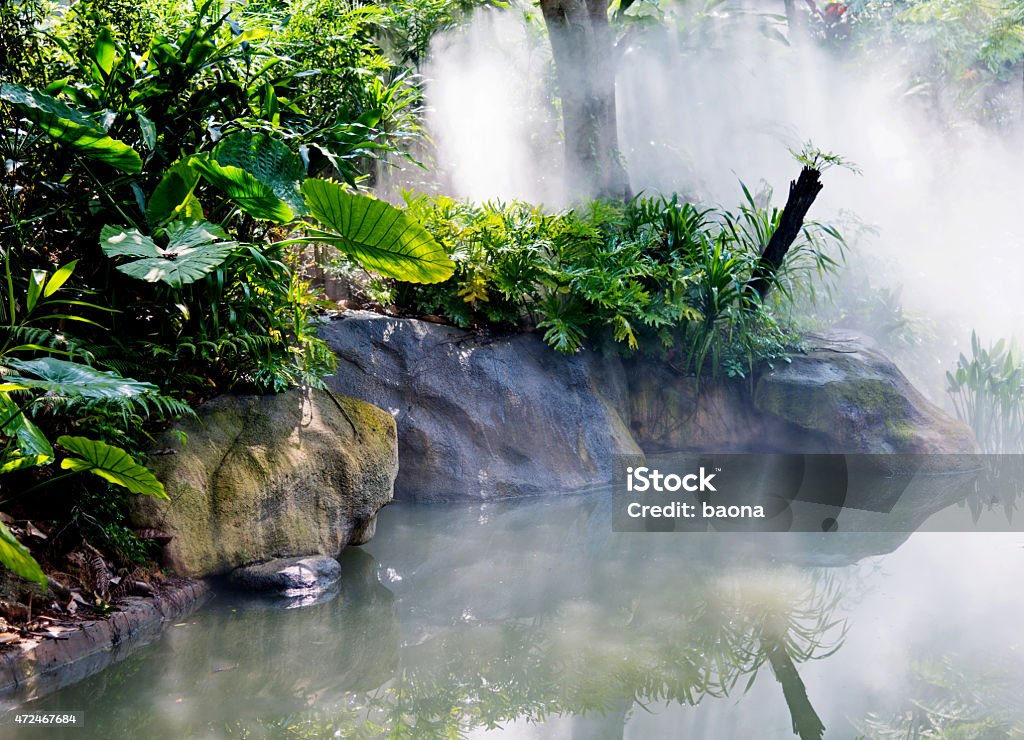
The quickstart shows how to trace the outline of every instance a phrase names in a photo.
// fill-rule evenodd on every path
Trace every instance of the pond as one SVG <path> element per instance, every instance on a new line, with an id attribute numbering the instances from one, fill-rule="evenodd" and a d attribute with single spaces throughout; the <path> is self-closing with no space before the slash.
<path id="1" fill-rule="evenodd" d="M 63 732 L 78 737 L 216 738 L 225 737 L 371 737 L 648 738 L 763 738 L 824 737 L 903 736 L 922 730 L 966 731 L 968 737 L 1003 737 L 1024 728 L 1024 636 L 1020 627 L 1024 604 L 1024 534 L 991 532 L 855 534 L 613 533 L 608 491 L 483 504 L 393 505 L 381 512 L 377 536 L 368 546 L 344 552 L 342 586 L 316 604 L 296 605 L 224 591 L 155 643 L 101 673 L 30 705 L 39 712 L 85 711 L 85 729 Z"/>

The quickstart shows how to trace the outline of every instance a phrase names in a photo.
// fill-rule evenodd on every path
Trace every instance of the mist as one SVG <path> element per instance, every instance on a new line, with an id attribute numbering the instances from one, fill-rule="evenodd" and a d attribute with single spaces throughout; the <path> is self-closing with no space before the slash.
<path id="1" fill-rule="evenodd" d="M 816 220 L 849 224 L 851 216 L 876 229 L 873 237 L 853 239 L 851 261 L 869 258 L 881 285 L 902 286 L 906 311 L 933 319 L 946 335 L 940 339 L 953 353 L 935 361 L 952 362 L 972 327 L 987 341 L 1003 336 L 1024 336 L 1024 232 L 1020 228 L 1024 142 L 1021 126 L 997 131 L 961 119 L 953 126 L 940 94 L 925 102 L 916 94 L 908 59 L 838 56 L 809 41 L 792 47 L 766 35 L 756 20 L 737 17 L 703 49 L 683 53 L 668 34 L 643 38 L 623 50 L 617 78 L 619 142 L 634 192 L 678 192 L 729 208 L 742 201 L 741 181 L 753 190 L 772 187 L 779 207 L 800 168 L 789 152 L 809 141 L 858 165 L 860 175 L 836 167 L 823 174 L 825 188 L 809 215 Z M 430 130 L 437 143 L 437 159 L 450 193 L 475 200 L 520 198 L 553 207 L 568 206 L 562 175 L 559 118 L 550 105 L 550 57 L 538 18 L 527 20 L 524 11 L 479 11 L 467 27 L 438 36 L 426 71 Z"/>
<path id="2" fill-rule="evenodd" d="M 545 86 L 551 67 L 551 55 L 541 26 L 531 25 L 523 13 L 486 10 L 476 13 L 467 28 L 440 34 L 431 43 L 431 61 L 426 68 L 427 88 L 427 128 L 435 142 L 437 154 L 434 166 L 445 185 L 444 192 L 478 201 L 517 199 L 560 206 L 566 204 L 560 136 L 561 119 L 549 101 L 551 97 Z"/>

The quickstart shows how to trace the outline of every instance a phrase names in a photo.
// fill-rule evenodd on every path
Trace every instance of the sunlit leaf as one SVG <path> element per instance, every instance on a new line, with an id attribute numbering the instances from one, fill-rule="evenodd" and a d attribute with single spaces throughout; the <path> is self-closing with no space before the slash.
<path id="1" fill-rule="evenodd" d="M 74 260 L 58 268 L 48 281 L 43 292 L 43 297 L 46 298 L 50 297 L 62 287 L 72 275 L 79 260 Z"/>
<path id="2" fill-rule="evenodd" d="M 95 42 L 93 50 L 93 59 L 105 75 L 109 75 L 113 67 L 116 57 L 116 44 L 110 29 L 104 26 L 100 29 Z"/>
<path id="3" fill-rule="evenodd" d="M 5 436 L 18 438 L 17 452 L 26 457 L 35 456 L 53 457 L 53 449 L 46 437 L 27 417 L 20 409 L 19 405 L 5 392 L 0 392 L 0 430 Z"/>
<path id="4" fill-rule="evenodd" d="M 151 238 L 140 233 L 137 229 L 123 230 L 117 227 L 106 225 L 101 229 L 100 242 L 102 250 L 107 257 L 160 257 L 160 250 Z"/>
<path id="5" fill-rule="evenodd" d="M 140 234 L 137 230 L 119 231 L 115 227 L 105 226 L 101 233 L 101 245 L 105 254 L 112 257 L 121 256 L 140 256 L 145 258 L 121 265 L 116 269 L 132 277 L 150 282 L 164 282 L 176 288 L 195 282 L 219 267 L 238 246 L 236 242 L 225 239 L 227 235 L 220 227 L 204 221 L 175 221 L 167 226 L 168 247 L 160 248 L 152 238 Z"/>
<path id="6" fill-rule="evenodd" d="M 294 219 L 293 211 L 286 202 L 279 197 L 270 186 L 262 182 L 254 175 L 236 166 L 222 166 L 218 162 L 202 157 L 192 157 L 191 163 L 204 178 L 235 202 L 242 211 L 255 218 L 280 223 L 286 223 Z"/>
<path id="7" fill-rule="evenodd" d="M 359 261 L 362 265 L 383 275 L 410 282 L 431 283 L 444 281 L 453 274 L 454 264 L 443 249 L 415 218 L 387 203 L 368 196 L 349 192 L 342 185 L 324 180 L 308 179 L 303 184 L 302 191 L 312 216 L 329 231 L 313 231 L 310 238 L 334 246 Z"/>
<path id="8" fill-rule="evenodd" d="M 146 209 L 147 220 L 154 225 L 179 217 L 187 210 L 193 198 L 193 191 L 200 178 L 199 174 L 185 159 L 168 168 L 150 197 Z"/>
<path id="9" fill-rule="evenodd" d="M 0 521 L 0 562 L 8 569 L 20 577 L 46 585 L 47 580 L 39 565 L 28 550 L 17 540 L 4 523 Z"/>
<path id="10" fill-rule="evenodd" d="M 93 439 L 65 435 L 58 438 L 57 442 L 67 451 L 79 457 L 66 458 L 60 462 L 63 469 L 79 472 L 90 472 L 114 484 L 125 488 L 133 493 L 154 496 L 158 498 L 168 498 L 162 485 L 148 468 L 140 464 L 121 448 Z"/>
<path id="11" fill-rule="evenodd" d="M 157 387 L 152 384 L 122 377 L 116 373 L 98 370 L 83 364 L 47 357 L 30 360 L 7 360 L 6 364 L 18 371 L 6 378 L 25 387 L 44 390 L 63 396 L 76 396 L 95 399 L 109 399 L 139 396 L 157 391 Z"/>
<path id="12" fill-rule="evenodd" d="M 18 470 L 41 466 L 47 464 L 53 458 L 45 455 L 38 455 L 24 456 L 16 452 L 2 459 L 0 463 L 0 475 L 7 474 Z"/>
<path id="13" fill-rule="evenodd" d="M 294 214 L 302 215 L 307 211 L 299 188 L 305 177 L 305 168 L 300 158 L 282 142 L 267 135 L 242 131 L 229 135 L 219 142 L 213 151 L 213 159 L 223 167 L 232 166 L 244 170 L 272 189 L 275 195 L 287 204 Z"/>
<path id="14" fill-rule="evenodd" d="M 134 175 L 142 171 L 142 162 L 140 155 L 127 144 L 109 137 L 104 130 L 82 113 L 54 98 L 41 92 L 10 83 L 2 83 L 0 87 L 0 98 L 14 107 L 18 113 L 36 124 L 52 138 L 83 156 L 99 161 Z"/>

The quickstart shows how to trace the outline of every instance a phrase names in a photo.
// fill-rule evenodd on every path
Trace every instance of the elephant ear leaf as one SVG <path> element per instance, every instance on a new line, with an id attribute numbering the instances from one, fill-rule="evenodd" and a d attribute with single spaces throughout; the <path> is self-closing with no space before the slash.
<path id="1" fill-rule="evenodd" d="M 256 219 L 267 220 L 279 223 L 286 223 L 293 220 L 294 214 L 289 205 L 276 194 L 271 186 L 266 184 L 245 169 L 231 165 L 223 165 L 204 156 L 196 155 L 190 161 L 205 179 L 235 202 L 242 211 Z"/>
<path id="2" fill-rule="evenodd" d="M 5 376 L 10 380 L 25 388 L 34 388 L 58 395 L 105 400 L 130 397 L 137 397 L 158 391 L 156 385 L 123 377 L 114 372 L 102 371 L 79 363 L 47 357 L 30 360 L 6 360 L 7 364 L 17 372 Z"/>
<path id="3" fill-rule="evenodd" d="M 142 163 L 140 155 L 129 145 L 109 137 L 103 129 L 81 112 L 70 107 L 61 101 L 42 92 L 11 83 L 2 83 L 0 87 L 0 99 L 12 106 L 20 115 L 36 124 L 54 140 L 83 156 L 109 165 L 130 174 L 141 173 Z"/>
<path id="4" fill-rule="evenodd" d="M 47 580 L 39 565 L 27 549 L 17 540 L 4 523 L 0 521 L 0 562 L 8 569 L 20 577 L 33 581 L 45 586 Z"/>
<path id="5" fill-rule="evenodd" d="M 307 179 L 301 189 L 312 217 L 326 229 L 310 232 L 310 239 L 332 245 L 357 260 L 366 268 L 399 280 L 418 283 L 433 283 L 445 281 L 453 274 L 454 265 L 444 250 L 417 220 L 405 212 L 381 200 L 348 191 L 340 184 L 323 180 Z"/>
<path id="6" fill-rule="evenodd" d="M 67 457 L 61 461 L 61 468 L 76 472 L 90 472 L 114 484 L 125 488 L 134 494 L 152 495 L 158 498 L 167 499 L 167 495 L 162 484 L 149 469 L 139 463 L 121 448 L 88 438 L 64 435 L 58 438 L 57 442 L 66 450 L 77 457 Z"/>
<path id="7" fill-rule="evenodd" d="M 262 134 L 243 131 L 228 135 L 218 143 L 212 154 L 214 160 L 223 167 L 230 166 L 242 169 L 270 188 L 279 199 L 286 203 L 295 215 L 305 215 L 306 209 L 300 190 L 300 184 L 305 178 L 305 168 L 300 158 L 281 141 Z"/>
<path id="8" fill-rule="evenodd" d="M 106 224 L 101 230 L 100 243 L 103 253 L 109 257 L 159 257 L 161 253 L 159 248 L 150 237 L 142 234 L 136 229 L 125 230 Z"/>
<path id="9" fill-rule="evenodd" d="M 167 248 L 159 248 L 154 240 L 134 230 L 121 231 L 115 227 L 105 226 L 101 232 L 101 246 L 107 257 L 143 257 L 134 261 L 118 266 L 118 270 L 134 278 L 151 282 L 164 282 L 176 288 L 195 282 L 221 266 L 238 246 L 237 242 L 226 240 L 227 235 L 220 227 L 204 221 L 174 221 L 166 227 L 168 242 Z"/>
<path id="10" fill-rule="evenodd" d="M 53 449 L 46 437 L 25 415 L 17 403 L 5 392 L 0 392 L 0 429 L 4 436 L 17 438 L 17 451 L 22 457 L 40 459 L 44 460 L 38 464 L 44 464 L 53 458 Z"/>
<path id="11" fill-rule="evenodd" d="M 147 203 L 146 216 L 150 224 L 157 225 L 184 215 L 195 217 L 198 207 L 198 218 L 202 218 L 201 207 L 193 194 L 200 177 L 198 172 L 191 166 L 188 160 L 181 160 L 170 167 L 164 174 Z"/>

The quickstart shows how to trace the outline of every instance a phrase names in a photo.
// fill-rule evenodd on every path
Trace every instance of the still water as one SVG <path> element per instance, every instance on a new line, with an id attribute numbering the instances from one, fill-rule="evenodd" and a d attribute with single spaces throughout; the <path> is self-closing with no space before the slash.
<path id="1" fill-rule="evenodd" d="M 1024 533 L 810 534 L 612 533 L 606 492 L 478 505 L 392 505 L 381 513 L 376 537 L 368 546 L 344 552 L 342 586 L 321 602 L 290 609 L 276 601 L 222 591 L 187 621 L 169 628 L 163 639 L 89 679 L 29 705 L 34 712 L 85 711 L 85 727 L 59 735 L 119 738 L 323 737 L 692 738 L 784 738 L 835 737 L 1012 737 L 1024 732 Z"/>

